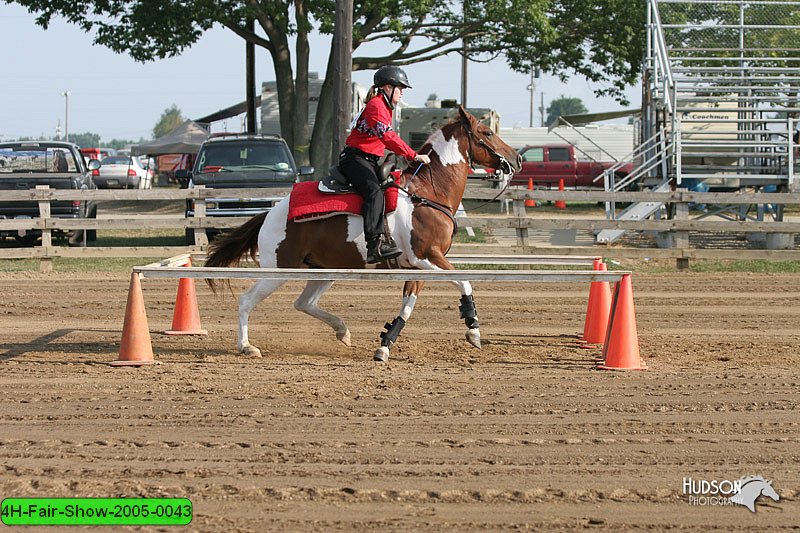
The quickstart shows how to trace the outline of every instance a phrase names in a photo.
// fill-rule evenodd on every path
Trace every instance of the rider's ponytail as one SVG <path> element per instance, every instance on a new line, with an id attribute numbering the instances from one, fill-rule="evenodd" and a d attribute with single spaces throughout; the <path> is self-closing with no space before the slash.
<path id="1" fill-rule="evenodd" d="M 377 86 L 373 85 L 374 86 L 371 86 L 367 93 L 366 97 L 365 102 L 369 102 L 370 100 L 376 96 L 378 96 L 378 90 L 379 90 Z"/>

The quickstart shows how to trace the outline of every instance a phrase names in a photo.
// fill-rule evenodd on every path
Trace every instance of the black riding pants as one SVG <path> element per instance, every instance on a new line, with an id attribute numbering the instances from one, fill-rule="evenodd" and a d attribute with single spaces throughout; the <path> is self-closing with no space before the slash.
<path id="1" fill-rule="evenodd" d="M 354 153 L 343 152 L 339 160 L 339 168 L 356 190 L 364 199 L 362 210 L 365 238 L 368 242 L 380 236 L 383 231 L 384 193 L 380 187 L 377 175 L 377 163 L 374 164 L 363 157 Z"/>

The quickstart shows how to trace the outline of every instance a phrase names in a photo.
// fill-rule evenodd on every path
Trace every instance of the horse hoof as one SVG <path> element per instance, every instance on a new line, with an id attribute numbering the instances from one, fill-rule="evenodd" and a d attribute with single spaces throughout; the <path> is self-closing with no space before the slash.
<path id="1" fill-rule="evenodd" d="M 260 349 L 251 345 L 248 345 L 241 350 L 241 354 L 246 357 L 261 358 L 262 356 Z"/>
<path id="2" fill-rule="evenodd" d="M 346 329 L 344 333 L 342 334 L 337 333 L 337 339 L 341 342 L 348 347 L 351 347 L 351 335 L 349 331 L 349 329 Z"/>
<path id="3" fill-rule="evenodd" d="M 373 360 L 379 362 L 387 362 L 389 357 L 389 349 L 386 347 L 381 347 L 376 351 L 374 355 Z"/>
<path id="4" fill-rule="evenodd" d="M 478 328 L 473 328 L 467 330 L 466 336 L 466 340 L 473 346 L 479 349 L 481 348 L 480 333 Z"/>

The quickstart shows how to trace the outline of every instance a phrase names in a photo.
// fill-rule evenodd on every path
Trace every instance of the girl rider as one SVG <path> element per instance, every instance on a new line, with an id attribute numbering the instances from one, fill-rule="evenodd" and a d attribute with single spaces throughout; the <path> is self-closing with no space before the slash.
<path id="1" fill-rule="evenodd" d="M 339 168 L 356 190 L 364 199 L 362 211 L 365 238 L 367 243 L 367 263 L 376 263 L 397 257 L 402 254 L 390 237 L 384 237 L 383 226 L 384 195 L 377 176 L 378 163 L 386 148 L 398 155 L 427 165 L 431 159 L 426 155 L 417 153 L 406 144 L 392 128 L 392 111 L 401 98 L 405 89 L 410 87 L 406 73 L 400 68 L 395 66 L 383 66 L 374 73 L 374 84 L 368 94 L 366 106 L 356 120 L 345 143 L 345 147 L 339 157 Z"/>

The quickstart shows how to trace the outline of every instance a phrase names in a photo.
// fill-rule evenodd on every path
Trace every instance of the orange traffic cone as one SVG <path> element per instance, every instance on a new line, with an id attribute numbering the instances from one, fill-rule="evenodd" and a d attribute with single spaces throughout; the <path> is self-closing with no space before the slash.
<path id="1" fill-rule="evenodd" d="M 154 359 L 148 325 L 138 273 L 134 272 L 131 279 L 123 327 L 122 337 L 118 360 L 108 363 L 112 366 L 140 366 L 157 363 Z"/>
<path id="2" fill-rule="evenodd" d="M 635 315 L 631 275 L 623 275 L 621 281 L 616 284 L 615 288 L 610 320 L 603 350 L 604 363 L 596 367 L 601 370 L 646 370 L 646 365 L 641 361 Z"/>
<path id="3" fill-rule="evenodd" d="M 612 303 L 611 291 L 609 282 L 592 282 L 590 292 L 590 304 L 592 308 L 587 314 L 587 327 L 583 339 L 587 344 L 582 347 L 586 348 L 594 347 L 592 345 L 605 343 Z M 599 266 L 599 271 L 607 271 L 606 264 L 601 262 Z M 591 289 L 594 289 L 594 299 L 592 299 Z"/>
<path id="4" fill-rule="evenodd" d="M 566 208 L 566 204 L 564 200 L 559 200 L 555 201 L 555 207 L 559 209 L 564 209 Z M 560 191 L 564 191 L 564 182 L 563 178 L 559 178 L 559 185 L 558 190 Z"/>
<path id="5" fill-rule="evenodd" d="M 531 199 L 526 199 L 524 203 L 525 207 L 536 207 L 536 203 L 534 199 L 530 198 Z M 527 189 L 530 190 L 534 190 L 532 178 L 528 178 L 528 182 Z"/>
<path id="6" fill-rule="evenodd" d="M 578 335 L 579 340 L 583 340 L 587 335 L 593 303 L 595 298 L 596 288 L 594 283 L 590 283 L 590 288 L 585 321 L 584 325 L 583 332 Z M 598 258 L 593 260 L 592 270 L 596 271 L 600 269 L 600 264 L 602 260 Z"/>
<path id="7" fill-rule="evenodd" d="M 194 278 L 180 278 L 178 288 L 175 307 L 173 316 L 172 329 L 164 332 L 167 335 L 207 335 L 208 331 L 201 328 L 200 318 L 195 289 Z M 191 259 L 189 259 L 183 267 L 191 267 Z"/>

